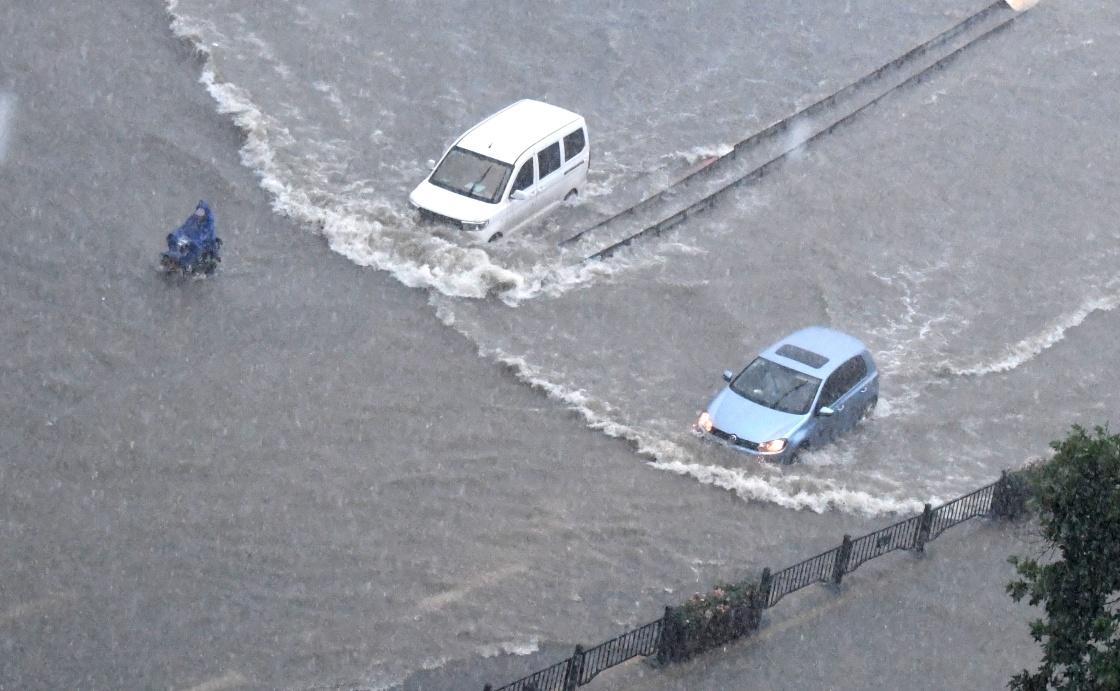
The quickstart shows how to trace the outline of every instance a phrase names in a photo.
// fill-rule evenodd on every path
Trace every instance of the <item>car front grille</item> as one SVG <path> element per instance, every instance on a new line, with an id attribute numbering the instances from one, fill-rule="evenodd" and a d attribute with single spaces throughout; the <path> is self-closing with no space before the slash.
<path id="1" fill-rule="evenodd" d="M 715 427 L 713 427 L 710 433 L 714 436 L 743 448 L 754 451 L 758 451 L 758 444 L 745 439 L 741 439 L 735 435 L 726 432 Z"/>
<path id="2" fill-rule="evenodd" d="M 426 222 L 444 224 L 452 226 L 458 229 L 462 229 L 462 225 L 460 221 L 428 210 L 423 208 L 419 208 L 420 218 Z"/>

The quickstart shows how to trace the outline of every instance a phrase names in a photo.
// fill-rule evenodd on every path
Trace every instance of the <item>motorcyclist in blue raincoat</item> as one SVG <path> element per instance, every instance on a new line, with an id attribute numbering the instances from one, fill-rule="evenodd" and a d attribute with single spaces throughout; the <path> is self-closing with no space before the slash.
<path id="1" fill-rule="evenodd" d="M 161 266 L 164 270 L 191 273 L 201 272 L 205 274 L 213 273 L 220 261 L 219 250 L 222 243 L 215 235 L 213 215 L 206 201 L 200 201 L 191 215 L 181 226 L 167 236 L 168 249 L 161 254 Z"/>

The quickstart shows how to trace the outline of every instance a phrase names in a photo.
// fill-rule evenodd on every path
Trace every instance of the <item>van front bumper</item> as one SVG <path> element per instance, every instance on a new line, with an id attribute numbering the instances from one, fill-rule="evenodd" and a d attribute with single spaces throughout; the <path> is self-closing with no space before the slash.
<path id="1" fill-rule="evenodd" d="M 417 210 L 421 223 L 439 226 L 455 230 L 472 242 L 485 242 L 495 232 L 489 228 L 490 224 L 488 221 L 478 222 L 466 222 L 436 213 L 418 205 L 412 203 L 413 208 Z"/>

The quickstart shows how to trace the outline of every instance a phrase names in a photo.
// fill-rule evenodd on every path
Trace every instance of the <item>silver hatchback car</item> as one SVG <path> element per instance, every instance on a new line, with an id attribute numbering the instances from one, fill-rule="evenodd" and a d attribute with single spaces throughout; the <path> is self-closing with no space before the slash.
<path id="1" fill-rule="evenodd" d="M 800 452 L 823 445 L 850 430 L 873 410 L 878 400 L 879 380 L 877 368 L 867 348 L 856 338 L 826 327 L 812 326 L 795 332 L 766 349 L 737 375 L 725 370 L 724 379 L 729 383 L 711 402 L 696 423 L 697 431 L 739 451 L 781 463 L 795 463 Z"/>

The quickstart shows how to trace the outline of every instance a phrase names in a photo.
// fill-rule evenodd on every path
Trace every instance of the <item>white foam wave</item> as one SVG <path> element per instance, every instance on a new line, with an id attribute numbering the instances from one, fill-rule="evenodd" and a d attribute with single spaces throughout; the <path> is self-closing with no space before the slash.
<path id="1" fill-rule="evenodd" d="M 794 120 L 790 125 L 786 133 L 784 140 L 783 150 L 789 152 L 791 160 L 799 160 L 803 157 L 805 150 L 805 144 L 813 133 L 813 126 L 811 122 L 808 118 L 802 117 Z"/>
<path id="2" fill-rule="evenodd" d="M 927 501 L 932 504 L 942 503 L 940 498 L 932 498 L 924 500 L 875 496 L 865 491 L 836 486 L 832 481 L 796 475 L 784 475 L 778 478 L 751 474 L 739 469 L 676 461 L 655 461 L 651 466 L 681 475 L 693 477 L 701 482 L 732 491 L 743 499 L 765 501 L 787 508 L 799 510 L 806 509 L 819 513 L 835 510 L 871 516 L 920 512 Z"/>
<path id="3" fill-rule="evenodd" d="M 702 256 L 710 253 L 707 248 L 679 241 L 666 241 L 661 243 L 660 248 L 663 253 L 667 255 L 692 256 Z M 696 283 L 705 285 L 710 282 L 706 279 Z"/>
<path id="4" fill-rule="evenodd" d="M 330 248 L 358 264 L 387 271 L 407 286 L 433 289 L 449 296 L 481 299 L 495 293 L 509 305 L 544 294 L 554 296 L 615 271 L 626 265 L 613 261 L 609 267 L 578 262 L 572 264 L 540 262 L 523 271 L 500 265 L 482 248 L 465 247 L 426 233 L 418 233 L 407 218 L 382 201 L 364 201 L 353 194 L 364 187 L 364 182 L 351 183 L 340 190 L 332 190 L 326 180 L 332 173 L 328 164 L 318 165 L 300 160 L 310 181 L 301 183 L 288 171 L 285 152 L 297 143 L 287 127 L 258 108 L 248 91 L 221 77 L 206 35 L 221 36 L 212 23 L 178 14 L 179 0 L 165 0 L 173 35 L 187 42 L 204 59 L 200 81 L 217 104 L 220 113 L 230 116 L 246 138 L 240 153 L 242 164 L 256 173 L 260 186 L 271 195 L 273 210 L 317 229 L 327 240 Z M 328 84 L 320 84 L 318 90 L 333 96 Z"/>
<path id="5" fill-rule="evenodd" d="M 710 159 L 718 159 L 730 153 L 735 148 L 731 145 L 722 143 L 712 146 L 696 146 L 689 150 L 668 155 L 669 158 L 680 158 L 690 165 Z"/>
<path id="6" fill-rule="evenodd" d="M 868 331 L 881 346 L 875 354 L 880 368 L 894 379 L 915 370 L 922 360 L 919 346 L 935 351 L 954 332 L 968 322 L 960 317 L 951 318 L 951 312 L 943 302 L 938 302 L 937 309 L 932 312 L 923 305 L 922 286 L 940 272 L 948 271 L 951 263 L 944 259 L 925 267 L 899 266 L 890 274 L 870 273 L 884 286 L 896 292 L 900 311 L 894 312 L 883 309 L 883 323 L 867 327 Z"/>
<path id="7" fill-rule="evenodd" d="M 498 348 L 477 344 L 479 356 L 499 363 L 509 369 L 519 380 L 540 391 L 580 415 L 591 429 L 601 431 L 609 436 L 629 441 L 639 453 L 653 459 L 669 458 L 677 459 L 686 458 L 685 450 L 672 441 L 648 435 L 618 420 L 618 415 L 611 405 L 588 395 L 584 390 L 571 388 L 555 382 L 555 378 L 519 356 L 511 355 Z M 467 330 L 458 325 L 453 311 L 446 305 L 432 300 L 438 318 L 447 326 L 455 329 L 471 342 L 478 342 Z"/>
<path id="8" fill-rule="evenodd" d="M 479 655 L 484 658 L 495 657 L 505 654 L 510 655 L 525 656 L 539 651 L 539 641 L 535 636 L 526 641 L 515 641 L 503 642 L 492 645 L 479 646 L 477 649 Z"/>
<path id="9" fill-rule="evenodd" d="M 1072 312 L 1061 317 L 1049 324 L 1039 332 L 1025 338 L 1010 346 L 997 358 L 970 365 L 961 365 L 945 364 L 940 370 L 946 373 L 961 376 L 976 376 L 1010 371 L 1033 359 L 1046 350 L 1063 340 L 1069 330 L 1078 326 L 1090 315 L 1099 311 L 1111 311 L 1120 306 L 1120 293 L 1107 293 L 1087 299 Z M 1115 290 L 1118 282 L 1114 281 L 1108 286 L 1108 290 Z"/>

